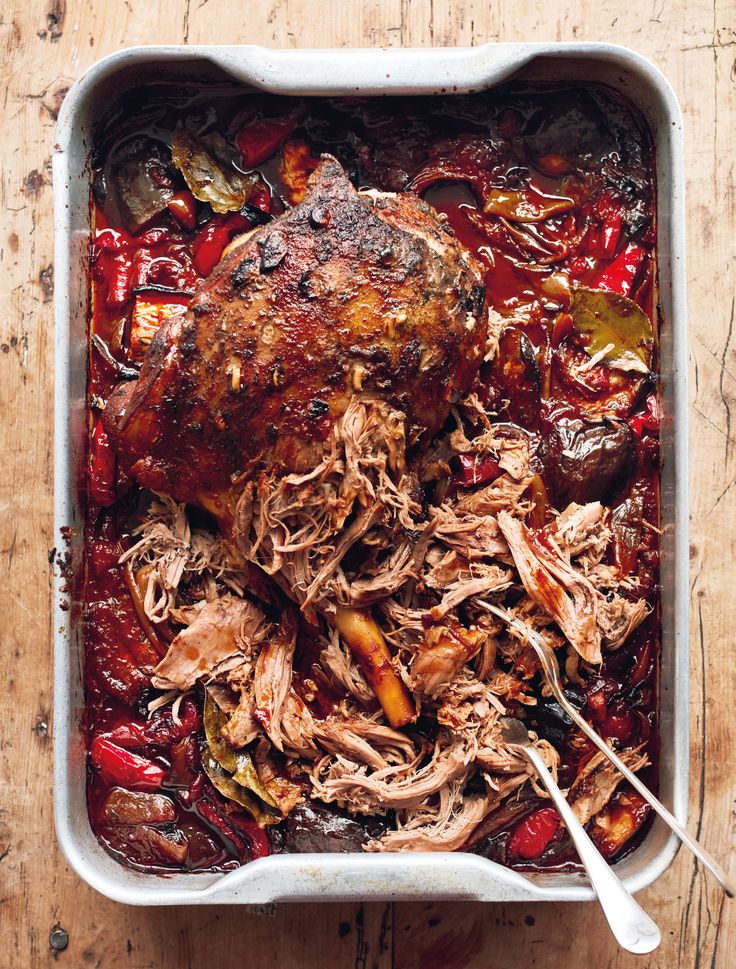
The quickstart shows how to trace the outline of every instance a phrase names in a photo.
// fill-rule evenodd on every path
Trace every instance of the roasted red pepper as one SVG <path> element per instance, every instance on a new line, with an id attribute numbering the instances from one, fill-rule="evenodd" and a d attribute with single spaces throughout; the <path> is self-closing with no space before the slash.
<path id="1" fill-rule="evenodd" d="M 166 229 L 160 226 L 155 226 L 150 228 L 145 232 L 136 238 L 136 245 L 147 247 L 153 247 L 167 242 L 169 238 L 170 232 Z"/>
<path id="2" fill-rule="evenodd" d="M 127 788 L 154 790 L 162 786 L 165 776 L 165 770 L 151 761 L 117 745 L 104 736 L 96 736 L 90 746 L 90 757 L 93 765 L 115 782 Z"/>
<path id="3" fill-rule="evenodd" d="M 656 667 L 656 658 L 653 643 L 651 639 L 646 638 L 636 653 L 636 661 L 629 678 L 629 682 L 632 687 L 638 686 L 646 680 L 649 679 Z"/>
<path id="4" fill-rule="evenodd" d="M 112 729 L 108 735 L 110 740 L 116 744 L 127 749 L 146 746 L 149 742 L 146 736 L 145 729 L 146 725 L 134 721 L 131 721 L 120 724 Z"/>
<path id="5" fill-rule="evenodd" d="M 626 708 L 621 700 L 614 702 L 609 709 L 608 714 L 600 729 L 601 734 L 608 739 L 614 739 L 619 745 L 630 746 L 635 729 L 634 719 L 631 711 Z"/>
<path id="6" fill-rule="evenodd" d="M 604 258 L 613 258 L 620 237 L 622 222 L 620 211 L 613 211 L 606 220 L 599 234 L 599 245 L 601 253 Z"/>
<path id="7" fill-rule="evenodd" d="M 294 129 L 296 122 L 292 119 L 277 121 L 257 120 L 246 126 L 238 135 L 236 139 L 236 145 L 241 154 L 245 168 L 252 168 L 260 164 L 274 154 L 284 140 Z"/>
<path id="8" fill-rule="evenodd" d="M 102 507 L 108 507 L 116 501 L 116 458 L 115 453 L 100 420 L 98 420 L 93 430 L 91 439 L 89 477 L 89 492 L 92 498 Z"/>
<path id="9" fill-rule="evenodd" d="M 127 246 L 127 239 L 122 230 L 117 230 L 110 228 L 102 228 L 97 231 L 95 235 L 95 254 L 105 250 L 119 251 Z"/>
<path id="10" fill-rule="evenodd" d="M 214 215 L 197 237 L 192 245 L 193 261 L 196 268 L 201 275 L 205 277 L 209 275 L 219 261 L 225 248 L 238 233 L 246 231 L 252 225 L 246 217 L 237 212 L 226 215 Z"/>
<path id="11" fill-rule="evenodd" d="M 256 187 L 250 197 L 249 202 L 252 206 L 266 213 L 270 214 L 271 210 L 272 199 L 270 190 L 268 186 L 265 182 L 260 182 Z"/>
<path id="12" fill-rule="evenodd" d="M 630 243 L 622 251 L 603 271 L 598 274 L 591 284 L 591 288 L 612 291 L 629 298 L 637 277 L 647 255 L 646 251 L 636 243 Z"/>
<path id="13" fill-rule="evenodd" d="M 254 821 L 242 813 L 234 811 L 228 816 L 231 824 L 235 825 L 239 831 L 244 834 L 250 845 L 251 859 L 268 856 L 270 852 L 270 846 L 266 832 Z"/>
<path id="14" fill-rule="evenodd" d="M 490 482 L 500 476 L 502 470 L 497 462 L 487 455 L 471 454 L 462 454 L 457 457 L 461 468 L 452 476 L 451 483 L 457 487 L 470 487 Z"/>
<path id="15" fill-rule="evenodd" d="M 197 207 L 194 197 L 189 190 L 184 190 L 171 197 L 167 203 L 167 207 L 178 223 L 186 230 L 190 232 L 196 227 Z"/>
<path id="16" fill-rule="evenodd" d="M 622 227 L 622 213 L 620 203 L 609 193 L 604 192 L 596 201 L 590 212 L 593 222 L 588 231 L 585 248 L 587 252 L 600 258 L 608 260 L 613 259 L 620 239 Z"/>
<path id="17" fill-rule="evenodd" d="M 144 287 L 149 281 L 149 276 L 154 259 L 150 251 L 144 247 L 136 250 L 132 260 L 131 289 Z"/>
<path id="18" fill-rule="evenodd" d="M 195 704 L 188 696 L 180 705 L 178 723 L 174 721 L 171 709 L 157 711 L 145 725 L 132 720 L 118 725 L 109 734 L 109 739 L 124 748 L 134 748 L 150 745 L 168 746 L 177 741 L 196 732 L 202 723 Z"/>
<path id="19" fill-rule="evenodd" d="M 542 854 L 553 840 L 561 834 L 560 819 L 555 807 L 543 807 L 528 816 L 518 824 L 514 830 L 509 842 L 509 852 L 512 856 L 529 860 L 537 858 Z"/>
<path id="20" fill-rule="evenodd" d="M 632 430 L 638 437 L 642 437 L 645 431 L 655 434 L 659 433 L 661 418 L 659 403 L 654 394 L 650 394 L 645 403 L 645 409 L 643 413 L 635 415 L 629 420 L 629 424 Z"/>
<path id="21" fill-rule="evenodd" d="M 127 253 L 123 252 L 113 258 L 107 297 L 107 303 L 112 306 L 122 306 L 128 301 L 131 292 L 132 268 L 132 261 Z"/>
<path id="22" fill-rule="evenodd" d="M 205 794 L 198 799 L 196 806 L 197 813 L 221 834 L 233 844 L 243 862 L 249 861 L 269 854 L 269 844 L 266 834 L 260 829 L 256 823 L 249 820 L 239 811 L 226 812 L 213 795 Z"/>

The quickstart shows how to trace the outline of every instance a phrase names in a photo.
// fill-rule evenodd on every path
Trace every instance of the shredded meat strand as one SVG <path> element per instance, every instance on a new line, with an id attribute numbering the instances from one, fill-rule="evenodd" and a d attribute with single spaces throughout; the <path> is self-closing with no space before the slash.
<path id="1" fill-rule="evenodd" d="M 404 415 L 384 401 L 355 396 L 334 427 L 314 468 L 299 474 L 261 473 L 242 487 L 232 537 L 246 566 L 215 536 L 190 528 L 184 505 L 156 497 L 124 558 L 135 569 L 146 566 L 146 615 L 181 627 L 151 680 L 170 700 L 203 679 L 228 718 L 221 735 L 235 749 L 249 748 L 261 782 L 285 816 L 307 795 L 360 814 L 395 812 L 396 827 L 365 846 L 371 851 L 454 850 L 463 846 L 486 815 L 525 783 L 546 798 L 527 761 L 502 741 L 499 721 L 510 704 L 534 705 L 537 701 L 530 681 L 539 667 L 523 636 L 492 617 L 476 602 L 477 597 L 509 598 L 508 610 L 558 649 L 567 646 L 566 675 L 579 681 L 578 663 L 600 663 L 604 649 L 616 649 L 647 615 L 646 602 L 619 594 L 620 578 L 605 560 L 611 537 L 607 510 L 599 503 L 571 504 L 541 529 L 528 529 L 523 520 L 531 504 L 524 497 L 531 481 L 529 435 L 509 425 L 491 425 L 478 399 L 470 395 L 453 411 L 456 427 L 434 445 L 434 458 L 423 465 L 422 475 L 448 472 L 452 453 L 490 454 L 503 471 L 492 483 L 425 506 L 406 451 Z M 410 724 L 393 730 L 354 654 L 338 635 L 339 616 L 357 608 L 385 639 L 386 669 L 417 710 L 438 725 L 430 741 Z M 598 754 L 584 766 L 569 793 L 577 815 L 587 820 L 601 810 L 616 790 L 618 777 Z M 316 679 L 341 697 L 325 715 L 310 707 L 310 689 L 293 669 L 304 622 L 320 648 Z M 244 596 L 250 586 L 248 568 L 256 568 L 283 591 L 288 604 L 275 626 Z M 548 767 L 556 774 L 560 755 L 549 742 L 530 735 Z M 648 761 L 639 747 L 622 755 L 636 771 Z"/>

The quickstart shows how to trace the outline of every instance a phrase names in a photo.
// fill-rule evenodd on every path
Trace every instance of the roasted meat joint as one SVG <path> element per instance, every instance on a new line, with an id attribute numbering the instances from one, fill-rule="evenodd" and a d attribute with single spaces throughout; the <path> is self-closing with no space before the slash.
<path id="1" fill-rule="evenodd" d="M 473 95 L 414 99 L 288 99 L 219 87 L 193 90 L 163 85 L 136 90 L 101 126 L 93 160 L 85 601 L 88 804 L 93 832 L 119 862 L 142 871 L 227 870 L 271 853 L 316 851 L 469 851 L 522 870 L 574 869 L 579 863 L 563 823 L 522 752 L 504 741 L 503 718 L 519 718 L 599 850 L 612 861 L 638 845 L 646 829 L 650 808 L 555 702 L 528 636 L 530 630 L 554 651 L 567 696 L 630 767 L 657 787 L 659 433 L 654 176 L 650 136 L 634 108 L 603 88 L 511 86 Z"/>

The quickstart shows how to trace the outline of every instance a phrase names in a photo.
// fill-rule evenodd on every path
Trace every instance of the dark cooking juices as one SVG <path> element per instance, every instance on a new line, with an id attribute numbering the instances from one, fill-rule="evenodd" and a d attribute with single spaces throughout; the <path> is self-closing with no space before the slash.
<path id="1" fill-rule="evenodd" d="M 297 816 L 265 831 L 212 787 L 201 766 L 202 699 L 192 694 L 175 712 L 164 706 L 148 718 L 148 704 L 159 696 L 148 681 L 163 647 L 142 621 L 120 560 L 143 496 L 119 470 L 98 416 L 117 381 L 134 376 L 160 322 L 185 304 L 232 239 L 299 201 L 309 173 L 323 151 L 336 155 L 358 188 L 416 192 L 440 212 L 484 267 L 488 305 L 506 321 L 497 358 L 483 365 L 476 393 L 495 421 L 516 423 L 534 434 L 538 447 L 528 523 L 543 528 L 548 508 L 599 499 L 612 509 L 613 561 L 624 573 L 636 576 L 653 612 L 618 651 L 606 655 L 600 671 L 574 674 L 568 681 L 569 695 L 604 737 L 625 748 L 644 743 L 652 765 L 641 776 L 656 787 L 657 747 L 659 440 L 654 171 L 650 136 L 632 106 L 596 86 L 532 89 L 507 87 L 476 95 L 418 98 L 292 100 L 222 88 L 186 89 L 160 86 L 129 93 L 100 130 L 94 163 L 89 380 L 90 445 L 86 546 L 86 734 L 90 751 L 88 799 L 92 827 L 117 859 L 145 871 L 228 869 L 273 850 L 355 850 L 363 822 L 322 804 L 297 809 Z M 575 854 L 547 803 L 528 792 L 507 802 L 482 822 L 466 848 L 513 867 L 550 870 L 575 864 Z M 577 288 L 632 300 L 654 324 L 653 371 L 610 369 L 586 349 L 585 339 L 606 341 L 606 333 L 581 334 L 576 327 L 570 293 Z M 193 116 L 235 159 L 231 191 L 245 193 L 240 210 L 223 212 L 194 197 L 170 160 L 171 133 L 183 118 Z M 607 857 L 617 857 L 639 842 L 649 808 L 624 784 L 588 831 Z M 560 707 L 538 691 L 539 704 L 525 709 L 526 722 L 561 751 L 560 783 L 568 786 L 594 749 L 570 724 Z M 456 469 L 463 486 L 482 484 L 491 470 L 476 466 Z"/>

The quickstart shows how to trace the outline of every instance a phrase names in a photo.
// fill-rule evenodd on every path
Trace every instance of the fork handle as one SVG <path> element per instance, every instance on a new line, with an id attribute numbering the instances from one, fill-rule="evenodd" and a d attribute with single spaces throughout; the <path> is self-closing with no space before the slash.
<path id="1" fill-rule="evenodd" d="M 662 803 L 606 743 L 569 701 L 560 688 L 555 689 L 555 684 L 551 683 L 553 690 L 559 703 L 575 723 L 648 803 L 661 818 L 711 873 L 717 880 L 728 897 L 733 898 L 735 890 L 734 886 L 719 863 L 699 842 L 695 840 Z"/>
<path id="2" fill-rule="evenodd" d="M 547 683 L 559 704 L 578 727 L 597 747 L 700 861 L 703 865 L 717 880 L 728 897 L 733 898 L 736 893 L 736 887 L 716 860 L 686 829 L 638 777 L 635 773 L 628 768 L 618 756 L 571 703 L 565 694 L 560 677 L 558 662 L 552 650 L 536 632 L 510 615 L 507 611 L 482 600 L 477 600 L 483 608 L 502 619 L 524 636 L 534 649 L 539 660 Z"/>
<path id="3" fill-rule="evenodd" d="M 519 748 L 534 767 L 563 820 L 580 858 L 588 873 L 593 888 L 613 934 L 620 946 L 630 952 L 637 954 L 650 953 L 660 944 L 661 936 L 659 928 L 639 905 L 596 848 L 572 810 L 537 751 L 531 747 Z"/>

